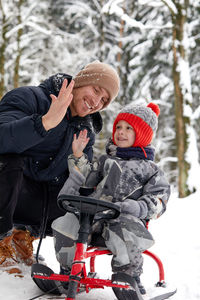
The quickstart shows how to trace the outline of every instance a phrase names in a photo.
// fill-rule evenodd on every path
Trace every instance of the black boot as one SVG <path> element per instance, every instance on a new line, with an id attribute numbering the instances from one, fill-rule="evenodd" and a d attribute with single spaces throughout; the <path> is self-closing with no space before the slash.
<path id="1" fill-rule="evenodd" d="M 141 295 L 135 279 L 131 276 L 125 273 L 120 272 L 112 275 L 112 282 L 115 283 L 122 284 L 126 284 L 130 285 L 130 288 L 120 288 L 114 287 L 112 288 L 114 293 L 118 300 L 141 300 L 143 299 Z"/>
<path id="2" fill-rule="evenodd" d="M 70 275 L 71 271 L 69 268 L 64 268 L 60 266 L 60 275 Z M 61 283 L 63 288 L 67 291 L 68 289 L 69 282 L 63 281 Z"/>
<path id="3" fill-rule="evenodd" d="M 142 283 L 141 282 L 140 278 L 141 277 L 137 276 L 135 278 L 134 276 L 136 283 L 137 281 L 137 284 L 141 294 L 144 295 L 146 294 L 146 291 Z"/>

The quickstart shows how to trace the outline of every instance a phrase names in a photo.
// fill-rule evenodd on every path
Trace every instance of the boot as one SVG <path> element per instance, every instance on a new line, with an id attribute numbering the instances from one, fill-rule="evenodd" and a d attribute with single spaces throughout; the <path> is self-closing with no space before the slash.
<path id="1" fill-rule="evenodd" d="M 17 263 L 18 263 L 16 256 L 16 252 L 13 246 L 12 247 L 12 243 L 13 233 L 12 235 L 5 237 L 1 240 L 0 241 L 0 267 L 7 267 L 15 265 Z"/>
<path id="2" fill-rule="evenodd" d="M 142 283 L 141 282 L 140 278 L 141 277 L 137 276 L 135 277 L 134 277 L 136 281 L 141 294 L 144 295 L 146 294 L 146 291 Z"/>
<path id="3" fill-rule="evenodd" d="M 67 268 L 64 268 L 60 266 L 60 274 L 63 275 L 68 275 L 69 276 L 71 272 L 71 269 L 66 267 Z M 66 291 L 68 290 L 68 288 L 69 282 L 63 282 L 65 281 L 61 282 L 61 284 Z"/>
<path id="4" fill-rule="evenodd" d="M 33 236 L 31 236 L 29 231 L 28 230 L 24 231 L 25 230 L 20 230 L 14 229 L 13 232 L 13 244 L 16 250 L 16 256 L 18 260 L 24 263 L 29 266 L 33 264 L 34 260 L 33 253 L 33 244 L 32 244 L 35 239 Z"/>
<path id="5" fill-rule="evenodd" d="M 129 284 L 130 287 L 128 289 L 122 288 L 112 287 L 113 291 L 118 300 L 139 300 L 141 299 L 141 295 L 139 289 L 135 280 L 133 277 L 125 273 L 119 272 L 117 273 L 112 274 L 112 281 L 113 283 L 122 284 Z"/>

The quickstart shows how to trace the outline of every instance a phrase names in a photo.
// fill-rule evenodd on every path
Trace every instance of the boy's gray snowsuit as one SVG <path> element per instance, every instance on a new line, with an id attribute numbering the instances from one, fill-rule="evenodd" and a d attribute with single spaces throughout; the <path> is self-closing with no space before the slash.
<path id="1" fill-rule="evenodd" d="M 103 238 L 108 249 L 113 253 L 112 266 L 113 272 L 121 271 L 133 276 L 139 276 L 142 272 L 143 259 L 141 253 L 145 250 L 153 245 L 154 241 L 152 236 L 145 226 L 147 220 L 160 216 L 166 210 L 166 204 L 170 194 L 170 187 L 163 173 L 154 162 L 150 160 L 133 157 L 129 159 L 122 159 L 114 155 L 105 155 L 101 156 L 97 167 L 93 164 L 92 169 L 85 155 L 78 159 L 71 154 L 68 159 L 70 171 L 70 175 L 59 194 L 70 194 L 79 195 L 79 188 L 83 185 L 90 187 L 97 186 L 95 192 L 89 196 L 99 199 L 111 201 L 120 205 L 121 209 L 121 215 L 116 219 L 102 222 L 98 221 L 93 226 L 93 232 L 99 230 Z M 55 238 L 55 249 L 57 258 L 62 268 L 71 267 L 75 248 L 74 243 L 78 237 L 79 223 L 77 218 L 74 214 L 68 213 L 66 215 L 55 220 L 52 225 Z M 74 166 L 78 167 L 80 171 L 79 173 Z"/>

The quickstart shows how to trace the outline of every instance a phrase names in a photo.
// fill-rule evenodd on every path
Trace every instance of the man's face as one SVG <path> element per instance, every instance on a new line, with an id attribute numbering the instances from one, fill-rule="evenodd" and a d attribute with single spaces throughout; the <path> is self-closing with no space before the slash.
<path id="1" fill-rule="evenodd" d="M 93 86 L 89 85 L 91 86 L 87 86 L 76 88 L 74 88 L 72 92 L 73 96 L 73 99 L 70 105 L 72 116 L 76 116 L 77 115 L 81 117 L 83 117 L 89 114 L 91 114 L 98 111 L 102 109 L 105 103 L 109 101 L 109 95 L 107 91 L 105 89 L 98 86 Z"/>

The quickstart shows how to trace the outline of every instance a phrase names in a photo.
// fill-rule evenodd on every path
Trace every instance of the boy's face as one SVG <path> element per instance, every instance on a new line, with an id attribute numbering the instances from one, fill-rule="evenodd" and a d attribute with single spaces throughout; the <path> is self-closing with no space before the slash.
<path id="1" fill-rule="evenodd" d="M 133 145 L 135 141 L 135 132 L 133 128 L 130 124 L 123 120 L 120 120 L 116 125 L 116 130 L 114 135 L 114 139 L 117 146 L 123 148 L 129 147 L 133 146 Z"/>

